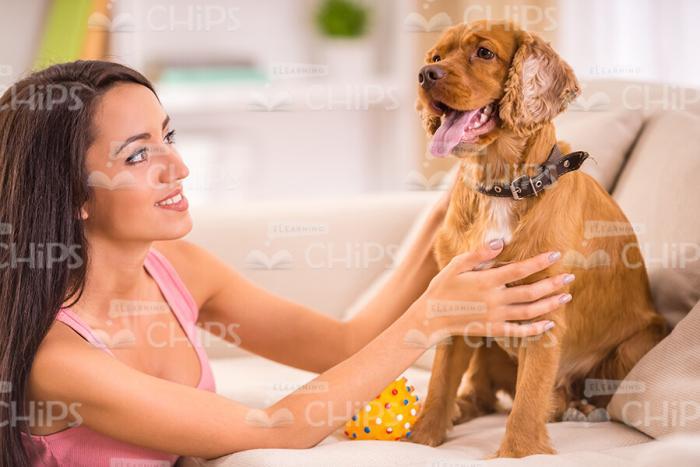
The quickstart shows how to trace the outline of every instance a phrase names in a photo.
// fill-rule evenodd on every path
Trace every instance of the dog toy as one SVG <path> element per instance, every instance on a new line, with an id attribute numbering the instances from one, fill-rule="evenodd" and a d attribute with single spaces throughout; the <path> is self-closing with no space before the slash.
<path id="1" fill-rule="evenodd" d="M 417 418 L 420 408 L 417 395 L 413 394 L 415 388 L 407 384 L 406 378 L 402 377 L 389 385 L 373 400 L 346 422 L 344 432 L 346 436 L 352 440 L 399 440 L 405 437 L 410 437 L 411 429 Z"/>

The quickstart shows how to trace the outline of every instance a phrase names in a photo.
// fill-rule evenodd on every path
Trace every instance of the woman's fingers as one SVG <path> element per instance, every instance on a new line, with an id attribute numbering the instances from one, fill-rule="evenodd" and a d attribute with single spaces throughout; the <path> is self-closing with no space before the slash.
<path id="1" fill-rule="evenodd" d="M 484 277 L 499 284 L 507 284 L 527 277 L 546 268 L 560 259 L 561 255 L 559 252 L 548 252 L 520 261 L 484 271 Z"/>
<path id="2" fill-rule="evenodd" d="M 554 326 L 554 322 L 543 320 L 521 324 L 513 321 L 531 321 L 555 310 L 572 299 L 570 294 L 552 294 L 574 280 L 573 274 L 561 274 L 529 284 L 504 288 L 504 284 L 513 283 L 548 268 L 562 257 L 558 252 L 544 253 L 525 260 L 488 270 L 477 271 L 480 265 L 485 264 L 497 257 L 504 248 L 503 240 L 499 239 L 481 246 L 477 250 L 455 256 L 450 262 L 432 281 L 426 292 L 428 300 L 442 299 L 447 303 L 458 302 L 464 305 L 480 305 L 478 314 L 473 313 L 471 307 L 469 313 L 445 313 L 440 320 L 432 320 L 428 328 L 433 332 L 444 335 L 511 337 L 527 337 L 542 334 Z"/>
<path id="3" fill-rule="evenodd" d="M 502 311 L 497 318 L 505 321 L 528 320 L 536 318 L 542 315 L 553 311 L 572 300 L 571 294 L 566 293 L 564 294 L 558 294 L 550 297 L 544 298 L 532 303 L 526 304 L 509 305 L 502 308 Z"/>
<path id="4" fill-rule="evenodd" d="M 532 302 L 550 294 L 563 286 L 571 283 L 576 277 L 572 274 L 565 273 L 559 275 L 541 280 L 531 284 L 508 287 L 501 290 L 501 303 L 506 305 L 520 303 Z"/>
<path id="5" fill-rule="evenodd" d="M 504 244 L 502 239 L 498 239 L 482 245 L 476 250 L 472 252 L 463 253 L 454 257 L 451 261 L 448 267 L 456 274 L 471 271 L 480 264 L 494 258 L 502 251 Z"/>

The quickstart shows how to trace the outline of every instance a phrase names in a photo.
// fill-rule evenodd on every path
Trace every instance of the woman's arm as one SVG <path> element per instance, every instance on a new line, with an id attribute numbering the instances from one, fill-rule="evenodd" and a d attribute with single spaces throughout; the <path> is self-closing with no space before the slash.
<path id="1" fill-rule="evenodd" d="M 347 321 L 347 327 L 348 353 L 352 354 L 365 345 L 398 318 L 425 290 L 430 281 L 439 271 L 438 267 L 432 252 L 435 235 L 442 224 L 445 215 L 439 211 L 435 210 L 430 213 L 404 258 L 396 267 L 380 290 L 357 314 Z"/>
<path id="2" fill-rule="evenodd" d="M 59 407 L 59 403 L 83 425 L 121 441 L 165 452 L 211 459 L 239 451 L 257 448 L 309 448 L 325 438 L 408 367 L 424 350 L 403 346 L 402 341 L 407 332 L 417 326 L 411 313 L 398 321 L 360 352 L 315 379 L 273 406 L 265 409 L 253 409 L 214 393 L 171 382 L 138 371 L 91 345 L 62 323 L 56 322 L 40 347 L 33 364 L 30 376 L 31 401 L 52 401 L 52 407 Z"/>
<path id="3" fill-rule="evenodd" d="M 207 331 L 257 355 L 291 366 L 316 373 L 321 373 L 349 356 L 345 323 L 325 314 L 268 291 L 250 281 L 237 271 L 203 248 L 183 239 L 164 242 L 155 242 L 154 247 L 164 254 L 175 268 L 192 294 L 199 309 L 198 324 Z"/>
<path id="4" fill-rule="evenodd" d="M 534 284 L 507 289 L 504 284 L 525 277 L 550 265 L 545 255 L 492 271 L 469 272 L 479 263 L 497 254 L 500 248 L 456 257 L 430 284 L 425 293 L 397 320 L 353 356 L 330 369 L 293 393 L 266 409 L 252 409 L 216 394 L 154 377 L 136 370 L 92 346 L 61 322 L 54 323 L 35 356 L 30 375 L 30 400 L 60 402 L 87 427 L 122 441 L 161 451 L 210 459 L 234 452 L 256 448 L 305 448 L 313 446 L 333 432 L 407 368 L 426 348 L 406 344 L 406 336 L 415 331 L 431 336 L 441 332 L 447 334 L 530 336 L 541 333 L 547 329 L 543 320 L 526 326 L 505 321 L 529 319 L 551 311 L 560 305 L 559 296 L 550 296 L 528 305 L 507 305 L 514 301 L 522 302 L 522 296 L 545 296 L 562 286 L 561 278 L 543 280 Z M 437 300 L 464 300 L 485 305 L 482 313 L 436 315 L 429 305 Z"/>
<path id="5" fill-rule="evenodd" d="M 255 284 L 208 252 L 192 243 L 182 240 L 159 242 L 156 246 L 174 265 L 193 294 L 200 310 L 198 322 L 205 329 L 246 350 L 278 362 L 305 370 L 320 373 L 348 358 L 396 320 L 421 294 L 438 271 L 432 252 L 433 238 L 444 217 L 440 202 L 431 212 L 403 261 L 398 265 L 381 291 L 350 321 L 342 321 L 273 293 Z"/>
<path id="6" fill-rule="evenodd" d="M 438 271 L 431 252 L 434 235 L 443 219 L 448 205 L 450 192 L 446 192 L 432 209 L 406 257 L 393 273 L 390 281 L 363 311 L 350 321 L 342 321 L 259 287 L 204 249 L 186 240 L 158 241 L 153 244 L 173 265 L 192 294 L 199 308 L 199 325 L 212 333 L 251 352 L 281 363 L 312 372 L 321 373 L 349 357 L 387 327 L 417 299 Z"/>
<path id="7" fill-rule="evenodd" d="M 404 258 L 397 266 L 379 292 L 353 317 L 347 323 L 348 351 L 352 354 L 365 345 L 400 316 L 425 290 L 432 279 L 440 270 L 433 255 L 433 248 L 435 237 L 444 220 L 452 193 L 461 176 L 461 165 L 450 189 L 446 191 L 428 213 L 424 223 L 410 245 Z"/>

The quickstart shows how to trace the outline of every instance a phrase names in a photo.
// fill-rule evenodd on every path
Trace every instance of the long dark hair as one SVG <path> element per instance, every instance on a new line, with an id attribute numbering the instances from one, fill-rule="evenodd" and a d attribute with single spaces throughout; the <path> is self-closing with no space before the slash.
<path id="1" fill-rule="evenodd" d="M 124 82 L 140 84 L 155 92 L 149 80 L 134 70 L 116 63 L 103 61 L 76 61 L 52 66 L 27 76 L 8 88 L 0 98 L 0 340 L 1 344 L 0 371 L 0 467 L 29 467 L 29 457 L 23 446 L 21 432 L 29 433 L 26 393 L 29 373 L 37 350 L 63 304 L 74 296 L 73 304 L 82 296 L 87 272 L 88 252 L 80 206 L 91 197 L 84 156 L 94 140 L 93 113 L 98 99 L 114 84 Z"/>

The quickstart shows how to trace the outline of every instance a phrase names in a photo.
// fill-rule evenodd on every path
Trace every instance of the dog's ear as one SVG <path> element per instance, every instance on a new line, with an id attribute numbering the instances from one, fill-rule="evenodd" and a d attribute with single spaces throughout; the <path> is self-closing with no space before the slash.
<path id="1" fill-rule="evenodd" d="M 419 99 L 416 99 L 415 107 L 420 116 L 422 124 L 426 132 L 432 135 L 436 132 L 439 127 L 441 123 L 440 117 L 425 110 L 423 102 Z"/>
<path id="2" fill-rule="evenodd" d="M 572 69 L 544 40 L 534 34 L 523 32 L 520 44 L 513 58 L 504 89 L 505 93 L 499 104 L 499 116 L 506 127 L 519 134 L 527 133 L 542 123 L 549 121 L 566 108 L 568 104 L 580 94 L 580 86 Z"/>

